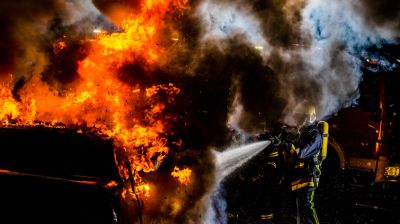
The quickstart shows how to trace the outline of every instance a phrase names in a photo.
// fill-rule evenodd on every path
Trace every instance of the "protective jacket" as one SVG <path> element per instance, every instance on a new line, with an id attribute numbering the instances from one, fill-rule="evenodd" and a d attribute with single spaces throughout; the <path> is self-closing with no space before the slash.
<path id="1" fill-rule="evenodd" d="M 321 156 L 323 132 L 319 128 L 318 123 L 314 123 L 302 129 L 297 144 L 298 149 L 295 150 L 292 170 L 291 189 L 296 196 L 296 209 L 297 213 L 296 217 L 297 223 L 300 223 L 300 219 L 304 219 L 304 223 L 311 224 L 319 224 L 317 213 L 314 204 L 314 193 L 318 185 L 321 172 L 322 154 Z M 294 148 L 292 144 L 292 149 Z"/>
<path id="2" fill-rule="evenodd" d="M 299 139 L 296 145 L 291 147 L 298 147 L 298 151 L 296 153 L 292 169 L 292 178 L 291 187 L 293 191 L 302 188 L 306 187 L 310 187 L 314 188 L 318 186 L 319 180 L 321 173 L 321 167 L 322 159 L 321 155 L 322 141 L 322 133 L 318 127 L 318 123 L 315 123 L 305 127 L 301 132 Z"/>
<path id="3" fill-rule="evenodd" d="M 268 167 L 273 168 L 275 175 L 267 175 L 274 178 L 270 178 L 274 186 L 278 186 L 291 191 L 290 195 L 286 193 L 280 195 L 275 198 L 274 203 L 278 207 L 282 207 L 281 212 L 277 211 L 272 211 L 277 217 L 274 219 L 279 223 L 293 223 L 293 218 L 295 218 L 297 223 L 300 223 L 300 218 L 304 223 L 311 224 L 319 224 L 318 218 L 314 204 L 314 192 L 318 184 L 321 173 L 321 166 L 322 158 L 321 154 L 323 134 L 319 127 L 318 122 L 305 127 L 300 130 L 300 135 L 294 134 L 293 130 L 289 131 L 283 131 L 282 142 L 272 148 L 268 156 Z M 278 195 L 280 191 L 274 191 L 272 195 Z M 283 201 L 281 204 L 279 201 Z"/>

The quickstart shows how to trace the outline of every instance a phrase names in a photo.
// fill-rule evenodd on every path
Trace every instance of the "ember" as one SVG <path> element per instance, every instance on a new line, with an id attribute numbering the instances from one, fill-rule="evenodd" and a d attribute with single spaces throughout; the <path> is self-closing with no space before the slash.
<path id="1" fill-rule="evenodd" d="M 180 169 L 176 166 L 175 166 L 173 171 L 170 175 L 178 179 L 181 184 L 188 185 L 190 183 L 190 179 L 192 172 L 192 170 L 188 168 Z"/>

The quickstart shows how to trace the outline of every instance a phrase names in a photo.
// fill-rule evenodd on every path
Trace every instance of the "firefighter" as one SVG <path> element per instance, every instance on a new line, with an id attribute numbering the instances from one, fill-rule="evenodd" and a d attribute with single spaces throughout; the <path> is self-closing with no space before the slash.
<path id="1" fill-rule="evenodd" d="M 267 159 L 267 168 L 268 172 L 267 176 L 269 185 L 270 203 L 272 203 L 272 208 L 269 213 L 261 215 L 262 220 L 269 220 L 273 223 L 279 224 L 286 223 L 310 223 L 314 224 L 319 223 L 318 217 L 314 205 L 314 195 L 319 183 L 322 162 L 326 157 L 327 152 L 328 128 L 328 123 L 324 121 L 317 121 L 315 106 L 309 103 L 303 103 L 300 115 L 301 125 L 294 127 L 282 124 L 276 125 L 270 134 L 266 139 L 271 140 L 271 147 L 268 148 Z"/>
<path id="2" fill-rule="evenodd" d="M 264 158 L 263 162 L 265 167 L 265 189 L 268 189 L 268 193 L 266 194 L 264 199 L 266 199 L 264 206 L 267 210 L 263 211 L 264 213 L 260 215 L 260 219 L 265 223 L 276 223 L 281 220 L 282 220 L 281 216 L 282 214 L 281 209 L 283 201 L 284 201 L 282 196 L 285 192 L 282 191 L 280 187 L 280 183 L 285 171 L 285 167 L 282 154 L 281 146 L 282 144 L 279 138 L 280 137 L 281 127 L 277 126 L 272 130 L 271 135 L 269 134 L 265 137 L 261 136 L 261 140 L 268 140 L 271 142 L 264 154 Z"/>
<path id="3" fill-rule="evenodd" d="M 290 182 L 287 181 L 288 165 L 293 163 L 288 161 L 289 157 L 287 155 L 291 145 L 287 142 L 292 142 L 297 138 L 296 134 L 298 130 L 278 122 L 272 129 L 271 132 L 260 138 L 262 140 L 269 140 L 271 143 L 264 153 L 265 157 L 265 161 L 264 164 L 266 167 L 265 171 L 266 183 L 265 189 L 268 189 L 267 200 L 265 203 L 269 209 L 259 216 L 263 223 L 279 224 L 288 223 L 285 217 L 286 212 L 284 208 L 287 208 L 287 202 L 290 201 L 290 195 L 286 192 L 290 187 Z"/>
<path id="4" fill-rule="evenodd" d="M 305 108 L 304 121 L 299 130 L 299 137 L 297 141 L 290 145 L 289 153 L 288 154 L 291 159 L 287 159 L 290 161 L 290 187 L 293 196 L 292 201 L 295 212 L 296 223 L 318 224 L 319 222 L 316 210 L 314 204 L 314 199 L 315 191 L 318 186 L 321 173 L 323 137 L 323 133 L 320 128 L 319 122 L 316 121 L 316 111 L 314 105 L 308 104 Z"/>

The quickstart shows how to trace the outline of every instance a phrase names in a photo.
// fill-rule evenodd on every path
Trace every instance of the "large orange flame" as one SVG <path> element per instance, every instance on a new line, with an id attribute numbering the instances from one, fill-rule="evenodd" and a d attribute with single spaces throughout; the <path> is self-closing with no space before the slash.
<path id="1" fill-rule="evenodd" d="M 179 93 L 179 89 L 171 83 L 164 85 L 156 85 L 147 87 L 121 81 L 119 77 L 120 70 L 124 65 L 140 62 L 146 69 L 158 63 L 159 56 L 163 54 L 163 48 L 157 43 L 159 31 L 165 27 L 164 20 L 169 10 L 187 10 L 187 0 L 147 0 L 142 2 L 141 9 L 136 15 L 131 15 L 121 23 L 122 32 L 108 34 L 102 31 L 96 37 L 89 40 L 90 46 L 87 57 L 83 60 L 78 62 L 78 72 L 80 79 L 66 89 L 61 90 L 55 89 L 42 80 L 38 74 L 26 80 L 25 84 L 18 92 L 18 100 L 12 94 L 12 77 L 1 84 L 0 97 L 0 116 L 3 126 L 14 125 L 23 126 L 48 125 L 53 126 L 61 123 L 69 127 L 82 127 L 94 129 L 100 134 L 114 139 L 115 146 L 125 151 L 133 168 L 138 186 L 138 191 L 148 191 L 149 189 L 142 181 L 137 172 L 152 172 L 168 153 L 167 140 L 164 136 L 168 135 L 168 119 L 162 116 L 167 104 L 156 99 L 157 94 L 166 94 L 169 102 L 173 101 L 173 96 Z M 65 42 L 60 41 L 53 44 L 55 51 L 59 52 L 68 47 Z"/>

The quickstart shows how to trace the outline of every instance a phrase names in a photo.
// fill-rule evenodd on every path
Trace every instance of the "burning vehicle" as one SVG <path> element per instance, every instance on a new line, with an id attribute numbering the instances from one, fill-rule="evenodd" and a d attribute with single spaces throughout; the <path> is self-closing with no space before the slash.
<path id="1" fill-rule="evenodd" d="M 156 64 L 162 55 L 163 48 L 159 48 L 156 39 L 155 29 L 164 26 L 164 20 L 170 7 L 177 11 L 186 10 L 185 2 L 173 2 L 142 3 L 143 8 L 137 15 L 124 19 L 118 31 L 114 26 L 103 32 L 81 32 L 80 27 L 61 23 L 60 17 L 50 18 L 47 29 L 52 30 L 48 36 L 49 42 L 43 43 L 42 52 L 50 63 L 40 72 L 16 74 L 1 72 L 0 93 L 0 121 L 2 146 L 1 151 L 1 177 L 11 185 L 4 185 L 4 193 L 11 192 L 14 187 L 24 192 L 21 196 L 16 192 L 8 196 L 3 214 L 13 222 L 25 221 L 37 218 L 38 222 L 60 222 L 131 223 L 143 220 L 142 209 L 150 214 L 161 207 L 170 209 L 176 215 L 182 212 L 182 202 L 174 193 L 169 200 L 175 200 L 175 204 L 166 201 L 167 206 L 161 206 L 154 200 L 143 208 L 143 201 L 149 201 L 150 189 L 155 193 L 157 188 L 151 181 L 170 182 L 171 187 L 165 192 L 172 192 L 176 185 L 184 185 L 190 182 L 191 170 L 184 166 L 161 167 L 171 149 L 179 148 L 182 140 L 172 135 L 174 130 L 171 126 L 179 116 L 166 109 L 175 102 L 174 98 L 181 90 L 168 80 L 152 80 L 150 75 L 160 72 Z M 75 2 L 77 8 L 85 12 L 90 18 L 95 17 L 95 21 L 104 23 L 93 4 Z M 26 216 L 11 215 L 21 211 L 33 210 Z M 58 194 L 64 198 L 66 208 L 63 212 L 61 200 L 56 199 Z M 156 178 L 150 174 L 156 170 L 160 173 Z M 22 189 L 29 184 L 30 192 Z M 26 66 L 34 68 L 38 65 L 34 63 Z M 38 63 L 36 55 L 32 60 Z M 131 77 L 132 72 L 138 76 Z M 76 19 L 74 14 L 71 18 Z"/>
<path id="2" fill-rule="evenodd" d="M 12 223 L 38 222 L 43 223 L 86 223 L 90 222 L 101 223 L 122 223 L 126 215 L 121 216 L 122 210 L 121 204 L 122 200 L 123 182 L 114 161 L 112 142 L 86 136 L 78 133 L 74 130 L 56 128 L 32 127 L 20 128 L 4 128 L 0 129 L 1 152 L 0 167 L 0 176 L 2 183 L 0 190 L 2 199 L 1 208 L 1 222 Z"/>

